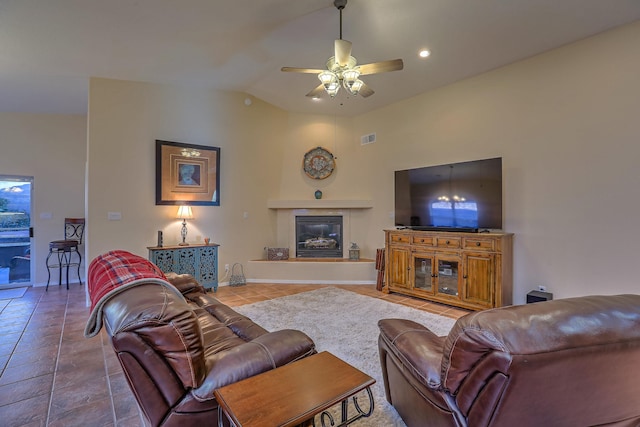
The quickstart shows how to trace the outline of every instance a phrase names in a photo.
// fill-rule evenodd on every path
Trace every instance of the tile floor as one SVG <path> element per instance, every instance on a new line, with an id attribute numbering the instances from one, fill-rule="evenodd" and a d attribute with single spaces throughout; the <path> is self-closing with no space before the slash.
<path id="1" fill-rule="evenodd" d="M 13 427 L 26 426 L 143 426 L 134 399 L 104 332 L 90 339 L 84 338 L 83 333 L 89 311 L 85 304 L 84 289 L 79 285 L 74 283 L 69 291 L 62 287 L 52 286 L 47 293 L 43 287 L 29 288 L 22 298 L 0 300 L 0 425 Z M 238 306 L 316 289 L 324 285 L 249 284 L 241 287 L 220 287 L 214 296 L 230 306 Z M 460 317 L 467 311 L 393 294 L 384 294 L 375 290 L 375 285 L 346 285 L 337 287 L 454 318 Z"/>

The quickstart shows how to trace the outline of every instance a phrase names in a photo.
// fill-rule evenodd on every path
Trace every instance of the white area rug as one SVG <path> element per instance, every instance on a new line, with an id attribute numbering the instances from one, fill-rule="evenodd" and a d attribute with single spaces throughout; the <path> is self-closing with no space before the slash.
<path id="1" fill-rule="evenodd" d="M 21 287 L 23 288 L 17 288 L 0 290 L 0 300 L 11 299 L 19 298 L 23 297 L 27 289 L 26 287 Z"/>
<path id="2" fill-rule="evenodd" d="M 318 351 L 329 351 L 377 380 L 372 388 L 375 404 L 375 410 L 371 417 L 362 419 L 351 425 L 355 426 L 379 427 L 406 426 L 395 410 L 386 400 L 377 343 L 379 332 L 377 321 L 386 318 L 401 318 L 413 320 L 426 326 L 438 335 L 446 335 L 454 324 L 455 320 L 340 289 L 330 287 L 234 308 L 238 312 L 247 316 L 269 331 L 284 329 L 297 329 L 303 331 L 313 339 Z M 364 410 L 368 410 L 367 395 L 363 392 L 358 399 Z M 354 414 L 350 407 L 350 416 Z"/>

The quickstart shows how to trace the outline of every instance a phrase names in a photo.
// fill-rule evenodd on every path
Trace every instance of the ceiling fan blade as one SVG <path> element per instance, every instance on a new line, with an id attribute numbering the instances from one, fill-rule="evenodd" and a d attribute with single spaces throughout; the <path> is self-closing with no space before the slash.
<path id="1" fill-rule="evenodd" d="M 352 49 L 352 43 L 349 41 L 341 39 L 337 39 L 334 44 L 335 50 L 335 62 L 342 67 L 346 66 L 348 64 Z"/>
<path id="2" fill-rule="evenodd" d="M 374 94 L 375 93 L 373 89 L 371 89 L 368 85 L 364 84 L 363 85 L 359 91 L 358 94 L 364 98 L 366 98 Z"/>
<path id="3" fill-rule="evenodd" d="M 286 72 L 308 73 L 314 74 L 318 74 L 326 70 L 316 69 L 303 68 L 289 67 L 283 67 L 282 66 L 281 71 Z"/>
<path id="4" fill-rule="evenodd" d="M 316 98 L 322 96 L 325 92 L 324 86 L 325 85 L 321 84 L 305 95 L 308 97 Z"/>
<path id="5" fill-rule="evenodd" d="M 386 72 L 394 71 L 403 69 L 403 63 L 402 59 L 396 59 L 394 60 L 390 60 L 373 63 L 365 64 L 359 66 L 360 75 L 367 75 L 379 73 Z"/>

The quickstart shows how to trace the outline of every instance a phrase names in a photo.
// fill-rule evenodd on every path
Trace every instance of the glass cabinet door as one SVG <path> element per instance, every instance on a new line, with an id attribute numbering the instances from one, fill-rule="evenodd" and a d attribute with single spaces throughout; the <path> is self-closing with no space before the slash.
<path id="1" fill-rule="evenodd" d="M 416 255 L 414 255 L 414 288 L 423 290 L 433 292 L 433 280 L 434 276 L 432 268 L 433 263 L 433 259 L 431 257 Z"/>
<path id="2" fill-rule="evenodd" d="M 459 260 L 453 259 L 437 258 L 437 278 L 438 288 L 436 292 L 453 296 L 458 296 L 459 290 L 459 267 L 460 263 Z"/>

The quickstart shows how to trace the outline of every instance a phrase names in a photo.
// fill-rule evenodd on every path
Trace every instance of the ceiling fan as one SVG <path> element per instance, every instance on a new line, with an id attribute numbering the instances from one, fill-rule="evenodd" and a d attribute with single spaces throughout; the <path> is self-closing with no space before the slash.
<path id="1" fill-rule="evenodd" d="M 340 12 L 340 38 L 335 41 L 334 45 L 335 55 L 329 58 L 326 64 L 327 70 L 289 67 L 282 67 L 281 71 L 286 72 L 308 73 L 317 74 L 321 84 L 305 95 L 316 99 L 326 92 L 332 98 L 336 96 L 342 85 L 348 93 L 366 98 L 374 94 L 372 89 L 359 79 L 360 76 L 399 70 L 403 69 L 403 59 L 397 59 L 365 64 L 357 65 L 357 59 L 351 56 L 352 42 L 342 39 L 342 11 L 347 4 L 347 0 L 334 0 L 333 4 Z"/>

